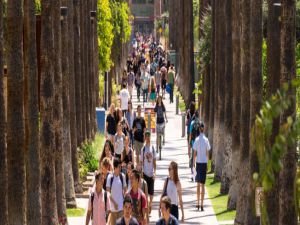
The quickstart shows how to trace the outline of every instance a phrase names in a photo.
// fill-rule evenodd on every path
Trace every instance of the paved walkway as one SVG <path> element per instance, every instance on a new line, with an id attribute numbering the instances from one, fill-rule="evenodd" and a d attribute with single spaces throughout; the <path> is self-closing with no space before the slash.
<path id="1" fill-rule="evenodd" d="M 159 199 L 162 192 L 164 181 L 168 174 L 168 169 L 169 163 L 173 160 L 179 164 L 179 177 L 182 184 L 185 218 L 184 222 L 180 222 L 180 224 L 185 224 L 189 225 L 193 224 L 202 225 L 218 225 L 218 223 L 210 201 L 207 195 L 205 196 L 204 207 L 205 212 L 198 211 L 196 208 L 196 183 L 191 182 L 190 173 L 188 166 L 187 146 L 186 137 L 182 138 L 181 119 L 181 115 L 175 115 L 175 103 L 169 105 L 169 99 L 168 95 L 164 101 L 164 103 L 167 109 L 167 113 L 168 121 L 165 132 L 166 134 L 166 141 L 162 151 L 162 160 L 157 160 L 157 177 L 155 183 L 155 193 L 150 220 L 150 225 L 154 224 L 158 219 L 158 209 Z M 69 225 L 81 225 L 85 224 L 85 218 L 69 218 Z M 87 199 L 78 199 L 78 203 L 79 207 L 86 207 L 87 203 Z M 136 98 L 134 95 L 133 101 L 135 110 L 138 103 Z M 155 133 L 151 137 L 153 144 L 155 144 Z M 181 210 L 179 207 L 179 218 L 181 221 Z"/>

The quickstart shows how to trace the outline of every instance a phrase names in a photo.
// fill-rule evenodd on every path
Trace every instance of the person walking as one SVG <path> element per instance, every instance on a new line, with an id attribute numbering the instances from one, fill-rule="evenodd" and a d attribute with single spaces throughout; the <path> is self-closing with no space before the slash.
<path id="1" fill-rule="evenodd" d="M 171 199 L 167 196 L 166 196 L 162 198 L 160 205 L 160 209 L 162 216 L 156 223 L 156 225 L 179 225 L 178 221 L 171 213 L 171 206 L 172 208 Z"/>
<path id="2" fill-rule="evenodd" d="M 133 110 L 132 102 L 130 100 L 128 103 L 128 110 L 125 117 L 126 117 L 127 123 L 128 121 L 128 125 L 130 140 L 130 146 L 133 147 L 133 140 L 134 142 L 133 135 L 133 122 L 136 117 L 136 113 Z"/>
<path id="3" fill-rule="evenodd" d="M 133 84 L 134 84 L 135 76 L 133 70 L 133 68 L 130 68 L 128 76 L 128 89 L 130 97 L 130 101 L 132 98 Z"/>
<path id="4" fill-rule="evenodd" d="M 194 155 L 194 159 L 196 159 L 194 164 L 194 168 L 196 165 L 196 170 L 197 176 L 196 174 L 197 190 L 197 205 L 198 211 L 201 206 L 201 210 L 202 211 L 204 211 L 203 205 L 205 190 L 205 185 L 207 169 L 207 165 L 209 154 L 210 149 L 211 149 L 209 141 L 207 137 L 205 136 L 204 131 L 204 123 L 200 121 L 200 135 L 198 136 L 193 144 Z M 200 196 L 200 192 L 201 194 L 201 199 Z M 200 204 L 200 199 L 201 201 L 201 205 Z"/>
<path id="5" fill-rule="evenodd" d="M 146 131 L 145 134 L 145 144 L 142 150 L 141 149 L 140 160 L 141 164 L 140 166 L 142 169 L 143 173 L 143 177 L 147 183 L 148 189 L 148 193 L 150 197 L 149 205 L 148 210 L 149 208 L 149 214 L 151 214 L 152 203 L 154 194 L 154 185 L 156 173 L 156 152 L 153 145 L 151 145 L 150 134 L 151 136 L 150 131 Z"/>
<path id="6" fill-rule="evenodd" d="M 142 65 L 141 68 L 141 79 L 142 83 L 143 95 L 143 103 L 147 102 L 148 98 L 149 86 L 150 77 L 147 71 L 146 70 L 144 65 Z"/>
<path id="7" fill-rule="evenodd" d="M 115 225 L 117 220 L 118 219 L 122 216 L 123 212 L 123 204 L 124 196 L 127 190 L 126 180 L 125 175 L 121 173 L 121 161 L 118 159 L 114 159 L 113 166 L 114 168 L 114 172 L 108 176 L 106 187 L 106 189 L 110 194 L 111 208 L 110 225 Z"/>
<path id="8" fill-rule="evenodd" d="M 119 94 L 121 109 L 122 111 L 124 116 L 128 109 L 128 102 L 130 99 L 130 95 L 127 89 L 126 84 L 123 83 L 122 86 L 122 90 L 120 92 L 120 96 Z"/>
<path id="9" fill-rule="evenodd" d="M 162 78 L 161 73 L 159 68 L 157 65 L 156 71 L 154 77 L 155 77 L 156 89 L 157 96 L 158 96 L 160 92 L 161 80 L 161 76 Z"/>
<path id="10" fill-rule="evenodd" d="M 200 132 L 200 126 L 199 113 L 197 110 L 194 114 L 194 116 L 190 126 L 190 132 L 189 143 L 192 149 L 196 138 L 199 136 Z M 195 160 L 194 153 L 192 153 L 191 156 L 189 163 L 190 165 L 192 178 L 192 181 L 196 181 L 194 180 L 195 176 L 194 165 L 193 167 Z"/>
<path id="11" fill-rule="evenodd" d="M 182 215 L 182 223 L 184 220 L 184 211 L 182 197 L 182 189 L 178 174 L 178 165 L 176 162 L 172 161 L 169 166 L 168 171 L 169 169 L 169 175 L 166 179 L 165 181 L 163 190 L 160 201 L 162 201 L 163 196 L 168 196 L 171 200 L 171 207 L 170 212 L 178 221 L 179 216 L 179 212 L 178 205 L 180 204 L 181 211 Z"/>
<path id="12" fill-rule="evenodd" d="M 169 70 L 168 75 L 168 84 L 170 87 L 170 103 L 173 103 L 173 98 L 174 86 L 175 76 L 174 65 L 172 64 Z"/>
<path id="13" fill-rule="evenodd" d="M 163 138 L 165 138 L 164 136 L 165 122 L 168 122 L 166 113 L 166 109 L 163 102 L 162 96 L 158 96 L 154 110 L 154 111 L 156 114 L 156 127 L 157 137 L 158 137 L 158 133 L 160 132 L 163 134 Z M 158 152 L 159 142 L 159 138 L 157 138 L 156 139 L 156 143 L 157 149 L 156 149 Z M 165 139 L 163 142 L 164 143 Z M 160 141 L 162 141 L 161 139 Z"/>
<path id="14" fill-rule="evenodd" d="M 101 173 L 97 173 L 95 176 L 96 186 L 95 191 L 92 192 L 89 198 L 88 207 L 86 218 L 86 223 L 84 224 L 88 225 L 91 219 L 92 221 L 92 225 L 106 225 L 107 219 L 110 212 L 110 207 L 111 207 L 110 203 L 110 199 L 107 194 L 105 190 L 103 188 L 104 179 L 104 175 Z"/>
<path id="15" fill-rule="evenodd" d="M 130 173 L 131 188 L 128 192 L 128 194 L 132 197 L 133 203 L 133 215 L 138 221 L 140 225 L 146 225 L 147 223 L 147 200 L 145 195 L 141 189 L 140 188 L 140 181 L 141 177 L 140 173 L 136 170 L 133 170 L 131 174 Z"/>
<path id="16" fill-rule="evenodd" d="M 122 217 L 117 220 L 116 225 L 139 225 L 138 221 L 132 215 L 133 203 L 132 199 L 130 195 L 126 195 L 123 202 L 123 206 L 124 212 Z"/>
<path id="17" fill-rule="evenodd" d="M 143 146 L 144 142 L 144 135 L 146 128 L 145 120 L 144 119 L 141 115 L 141 107 L 139 104 L 137 107 L 137 117 L 134 119 L 133 124 L 134 143 L 134 150 L 136 154 L 136 161 L 137 165 L 139 164 L 139 160 L 140 152 Z"/>
<path id="18" fill-rule="evenodd" d="M 122 131 L 122 125 L 120 121 L 118 124 L 117 131 L 116 135 L 115 133 L 114 141 L 114 145 L 115 153 L 114 157 L 117 158 L 121 159 L 121 155 L 124 149 L 125 134 Z"/>
<path id="19" fill-rule="evenodd" d="M 115 109 L 115 105 L 112 103 L 110 106 L 109 113 L 106 118 L 106 124 L 105 135 L 106 139 L 110 140 L 112 143 L 114 140 L 114 136 L 116 132 L 116 126 Z"/>

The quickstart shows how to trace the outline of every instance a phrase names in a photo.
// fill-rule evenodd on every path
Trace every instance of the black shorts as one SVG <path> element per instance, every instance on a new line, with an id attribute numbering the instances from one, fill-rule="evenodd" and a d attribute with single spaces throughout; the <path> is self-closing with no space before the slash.
<path id="1" fill-rule="evenodd" d="M 147 184 L 148 188 L 148 194 L 151 196 L 155 195 L 154 194 L 154 181 L 153 177 L 148 177 L 147 175 L 143 174 L 143 177 Z"/>
<path id="2" fill-rule="evenodd" d="M 166 80 L 163 79 L 162 82 L 162 89 L 166 89 Z"/>
<path id="3" fill-rule="evenodd" d="M 196 177 L 195 179 L 197 183 L 205 184 L 206 180 L 207 167 L 207 163 L 196 163 Z"/>

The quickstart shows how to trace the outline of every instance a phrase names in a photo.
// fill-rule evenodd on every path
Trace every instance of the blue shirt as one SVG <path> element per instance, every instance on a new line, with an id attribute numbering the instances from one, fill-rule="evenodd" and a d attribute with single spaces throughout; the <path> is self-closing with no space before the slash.
<path id="1" fill-rule="evenodd" d="M 164 219 L 165 218 L 160 218 L 156 223 L 156 225 L 173 225 L 179 225 L 178 221 L 174 216 L 170 214 L 170 218 L 169 219 L 168 224 L 166 224 L 166 223 Z"/>

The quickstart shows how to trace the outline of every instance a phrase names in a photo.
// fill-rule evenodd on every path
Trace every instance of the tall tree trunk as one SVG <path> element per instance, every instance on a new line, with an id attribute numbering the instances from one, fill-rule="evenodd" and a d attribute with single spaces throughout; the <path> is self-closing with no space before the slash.
<path id="1" fill-rule="evenodd" d="M 225 80 L 224 76 L 225 72 L 225 49 L 223 45 L 222 46 L 223 41 L 223 37 L 226 31 L 223 23 L 225 20 L 225 1 L 217 1 L 216 4 L 217 32 L 216 39 L 217 43 L 216 54 L 216 75 L 218 80 L 216 88 L 218 89 L 217 94 L 216 104 L 218 105 L 218 109 L 216 112 L 216 121 L 214 129 L 214 136 L 213 140 L 214 144 L 215 174 L 215 180 L 220 181 L 221 179 L 224 162 L 223 152 L 224 150 L 224 118 L 225 104 L 224 99 L 225 91 L 224 84 Z"/>
<path id="2" fill-rule="evenodd" d="M 267 82 L 267 96 L 269 97 L 277 91 L 280 87 L 280 20 L 279 22 L 280 14 L 280 7 L 273 5 L 276 3 L 280 3 L 280 0 L 268 0 L 268 13 L 267 36 L 267 75 L 268 73 Z M 278 225 L 279 221 L 278 217 L 279 215 L 279 176 L 280 175 L 276 174 L 273 188 L 266 194 L 266 202 L 269 219 L 270 224 L 274 225 Z M 270 143 L 274 143 L 275 138 L 279 131 L 280 119 L 276 118 L 273 122 L 272 137 L 271 135 Z"/>
<path id="3" fill-rule="evenodd" d="M 211 0 L 212 12 L 212 17 L 211 15 L 212 20 L 211 29 L 212 29 L 211 33 L 212 37 L 211 46 L 211 56 L 210 75 L 210 83 L 209 104 L 209 123 L 208 138 L 211 144 L 212 144 L 211 148 L 212 148 L 211 152 L 213 152 L 213 144 L 214 124 L 214 120 L 215 104 L 214 106 L 215 100 L 214 96 L 215 92 L 215 49 L 216 45 L 215 36 L 215 0 Z M 213 169 L 213 163 L 212 165 L 212 171 Z"/>
<path id="4" fill-rule="evenodd" d="M 26 143 L 25 150 L 26 148 L 26 186 L 27 224 L 40 225 L 41 223 L 41 213 L 40 182 L 40 160 L 39 137 L 39 119 L 38 96 L 38 85 L 37 62 L 36 30 L 35 3 L 33 0 L 24 0 L 24 61 L 25 91 L 25 111 Z"/>
<path id="5" fill-rule="evenodd" d="M 247 213 L 246 209 L 247 195 L 247 187 L 249 180 L 247 174 L 249 174 L 249 157 L 250 119 L 249 121 L 250 115 L 250 0 L 242 0 L 242 22 L 241 45 L 241 113 L 240 136 L 240 167 L 238 183 L 239 183 L 238 193 L 237 210 L 236 218 L 235 223 L 237 225 L 244 224 L 246 217 Z"/>
<path id="6" fill-rule="evenodd" d="M 82 142 L 85 142 L 87 138 L 87 120 L 86 116 L 87 112 L 86 107 L 86 62 L 85 64 L 86 56 L 86 49 L 85 44 L 86 40 L 85 29 L 85 25 L 86 15 L 84 9 L 84 7 L 86 0 L 81 0 L 80 3 L 80 35 L 81 35 L 80 39 L 81 43 L 80 47 L 81 53 L 81 103 L 82 113 L 81 117 L 82 125 Z"/>
<path id="7" fill-rule="evenodd" d="M 281 16 L 282 25 L 281 34 L 281 56 L 280 60 L 281 64 L 281 82 L 287 82 L 290 86 L 288 94 L 292 99 L 292 103 L 290 107 L 284 113 L 281 118 L 282 122 L 286 120 L 290 115 L 295 119 L 296 108 L 295 99 L 295 89 L 291 87 L 291 82 L 296 76 L 295 50 L 296 44 L 295 36 L 296 26 L 295 22 L 296 14 L 296 5 L 295 0 L 281 0 L 282 7 Z M 282 170 L 280 173 L 280 180 L 279 203 L 279 225 L 296 225 L 297 223 L 296 205 L 295 196 L 295 187 L 296 165 L 296 145 L 288 147 L 287 151 L 282 161 L 283 165 Z"/>
<path id="8" fill-rule="evenodd" d="M 261 108 L 263 94 L 262 96 L 262 43 L 263 39 L 262 32 L 262 0 L 251 0 L 251 11 L 250 34 L 250 75 L 250 129 L 255 125 L 256 116 L 259 112 Z M 256 185 L 253 179 L 253 174 L 259 172 L 259 166 L 257 153 L 255 147 L 255 140 L 252 136 L 250 131 L 250 139 L 251 141 L 250 146 L 249 159 L 250 167 L 248 181 L 248 186 L 247 190 L 248 194 L 248 198 L 246 207 L 247 213 L 245 225 L 259 225 L 260 223 L 259 219 L 256 215 L 255 210 L 255 191 Z"/>
<path id="9" fill-rule="evenodd" d="M 82 93 L 81 86 L 81 45 L 80 41 L 81 35 L 80 29 L 81 31 L 80 22 L 81 20 L 80 15 L 80 0 L 74 0 L 74 53 L 74 63 L 75 69 L 74 67 L 75 81 L 75 97 L 76 111 L 77 139 L 77 147 L 78 145 L 79 147 L 82 142 L 82 116 L 81 97 Z M 73 170 L 74 180 L 75 178 L 75 174 L 76 170 Z"/>
<path id="10" fill-rule="evenodd" d="M 7 114 L 7 154 L 8 176 L 8 223 L 11 225 L 25 224 L 26 213 L 25 208 L 25 192 L 26 188 L 25 177 L 25 138 L 24 115 L 24 82 L 23 59 L 23 47 L 22 43 L 23 35 L 23 5 L 22 1 L 15 1 L 11 0 L 7 2 L 7 68 L 8 73 L 7 88 L 7 105 L 8 109 Z"/>
<path id="11" fill-rule="evenodd" d="M 5 137 L 6 131 L 6 118 L 5 113 L 6 113 L 4 97 L 4 72 L 3 68 L 4 60 L 4 46 L 3 29 L 4 31 L 3 22 L 3 10 L 4 1 L 2 0 L 0 2 L 0 73 L 1 71 L 0 78 L 0 197 L 0 224 L 8 225 L 7 196 L 8 189 L 7 188 L 7 160 L 6 141 Z"/>
<path id="12" fill-rule="evenodd" d="M 233 59 L 232 57 L 233 65 L 232 90 L 233 94 L 232 99 L 232 128 L 231 132 L 232 138 L 232 158 L 231 162 L 232 166 L 232 170 L 230 180 L 230 186 L 228 202 L 227 209 L 235 209 L 236 207 L 238 192 L 238 177 L 240 166 L 239 162 L 240 156 L 240 125 L 241 103 L 241 95 L 240 97 L 241 89 L 241 82 L 240 84 L 241 76 L 241 61 L 240 54 L 241 46 L 240 37 L 241 31 L 240 8 L 240 0 L 232 0 L 232 39 Z"/>
<path id="13" fill-rule="evenodd" d="M 55 162 L 56 184 L 56 191 L 57 211 L 59 220 L 66 217 L 66 202 L 65 191 L 64 168 L 64 161 L 63 138 L 63 114 L 62 91 L 62 78 L 61 55 L 61 31 L 60 18 L 61 14 L 60 10 L 61 2 L 60 0 L 54 0 L 52 4 L 54 5 L 53 9 L 53 18 L 54 40 L 54 49 L 56 57 L 55 56 L 53 65 L 54 69 L 54 89 L 55 93 L 54 102 L 55 107 L 53 109 L 53 117 L 55 133 L 55 147 L 56 151 L 55 156 Z"/>
<path id="14" fill-rule="evenodd" d="M 74 45 L 74 35 L 75 37 L 74 30 L 74 4 L 73 0 L 69 0 L 68 3 L 68 36 L 69 42 L 68 40 L 69 54 L 69 70 L 70 78 L 69 76 L 70 82 L 69 90 L 70 108 L 70 124 L 71 146 L 71 158 L 72 172 L 74 183 L 75 193 L 76 191 L 80 192 L 82 188 L 81 188 L 79 176 L 78 160 L 77 149 L 77 125 L 76 125 L 78 118 L 76 118 L 76 111 L 75 88 L 75 65 L 74 58 L 75 48 L 78 47 Z"/>
<path id="15" fill-rule="evenodd" d="M 70 122 L 70 104 L 69 91 L 70 85 L 69 54 L 69 48 L 68 44 L 69 40 L 68 33 L 68 16 L 62 20 L 61 25 L 61 34 L 62 56 L 62 89 L 63 113 L 63 138 L 64 160 L 65 160 L 64 165 L 65 192 L 66 198 L 67 208 L 71 208 L 76 207 L 74 184 L 72 168 L 71 145 Z M 68 5 L 68 0 L 63 0 L 62 3 L 63 7 Z"/>
<path id="16" fill-rule="evenodd" d="M 76 122 L 75 126 L 76 132 L 76 136 L 75 151 L 72 146 L 73 153 L 72 151 L 72 168 L 74 180 L 75 190 L 76 193 L 80 193 L 83 191 L 80 182 L 79 171 L 78 160 L 77 149 L 82 141 L 82 124 L 81 117 L 82 113 L 80 105 L 81 105 L 81 89 L 80 91 L 81 83 L 81 71 L 80 48 L 80 17 L 79 0 L 75 0 L 74 3 L 73 25 L 74 33 L 74 80 L 75 84 L 74 88 L 75 96 L 74 95 L 75 100 L 74 105 L 76 113 Z"/>
<path id="17" fill-rule="evenodd" d="M 226 26 L 225 51 L 225 91 L 225 104 L 224 117 L 225 131 L 220 135 L 224 136 L 224 155 L 223 153 L 224 160 L 224 164 L 222 172 L 221 184 L 221 188 L 220 193 L 225 194 L 229 193 L 230 183 L 230 179 L 232 171 L 231 169 L 232 165 L 232 132 L 231 134 L 232 128 L 232 95 L 233 83 L 232 76 L 233 78 L 232 71 L 233 64 L 232 57 L 232 10 L 231 8 L 232 4 L 232 0 L 225 0 L 225 19 L 226 23 L 225 28 Z"/>
<path id="18" fill-rule="evenodd" d="M 100 105 L 100 98 L 99 94 L 101 92 L 99 91 L 104 92 L 104 90 L 99 90 L 99 78 L 100 74 L 99 67 L 99 61 L 98 54 L 99 56 L 98 41 L 98 36 L 97 23 L 95 20 L 94 25 L 94 61 L 96 81 L 95 82 L 96 87 L 95 88 L 96 94 L 95 103 L 95 107 L 99 107 Z M 95 0 L 95 7 L 94 9 L 97 13 L 98 11 L 98 5 L 97 0 Z M 97 120 L 96 122 L 96 132 L 97 130 Z"/>
<path id="19" fill-rule="evenodd" d="M 53 35 L 54 35 L 53 28 L 53 5 L 51 0 L 41 0 L 42 7 L 41 20 L 42 25 L 41 36 L 41 109 L 41 119 L 40 138 L 41 147 L 40 145 L 41 153 L 41 179 L 42 213 L 42 225 L 52 225 L 58 223 L 57 214 L 55 169 L 55 151 L 52 150 L 55 148 L 55 134 L 53 122 L 54 94 L 54 71 L 53 64 L 55 56 L 53 49 L 54 44 Z"/>

